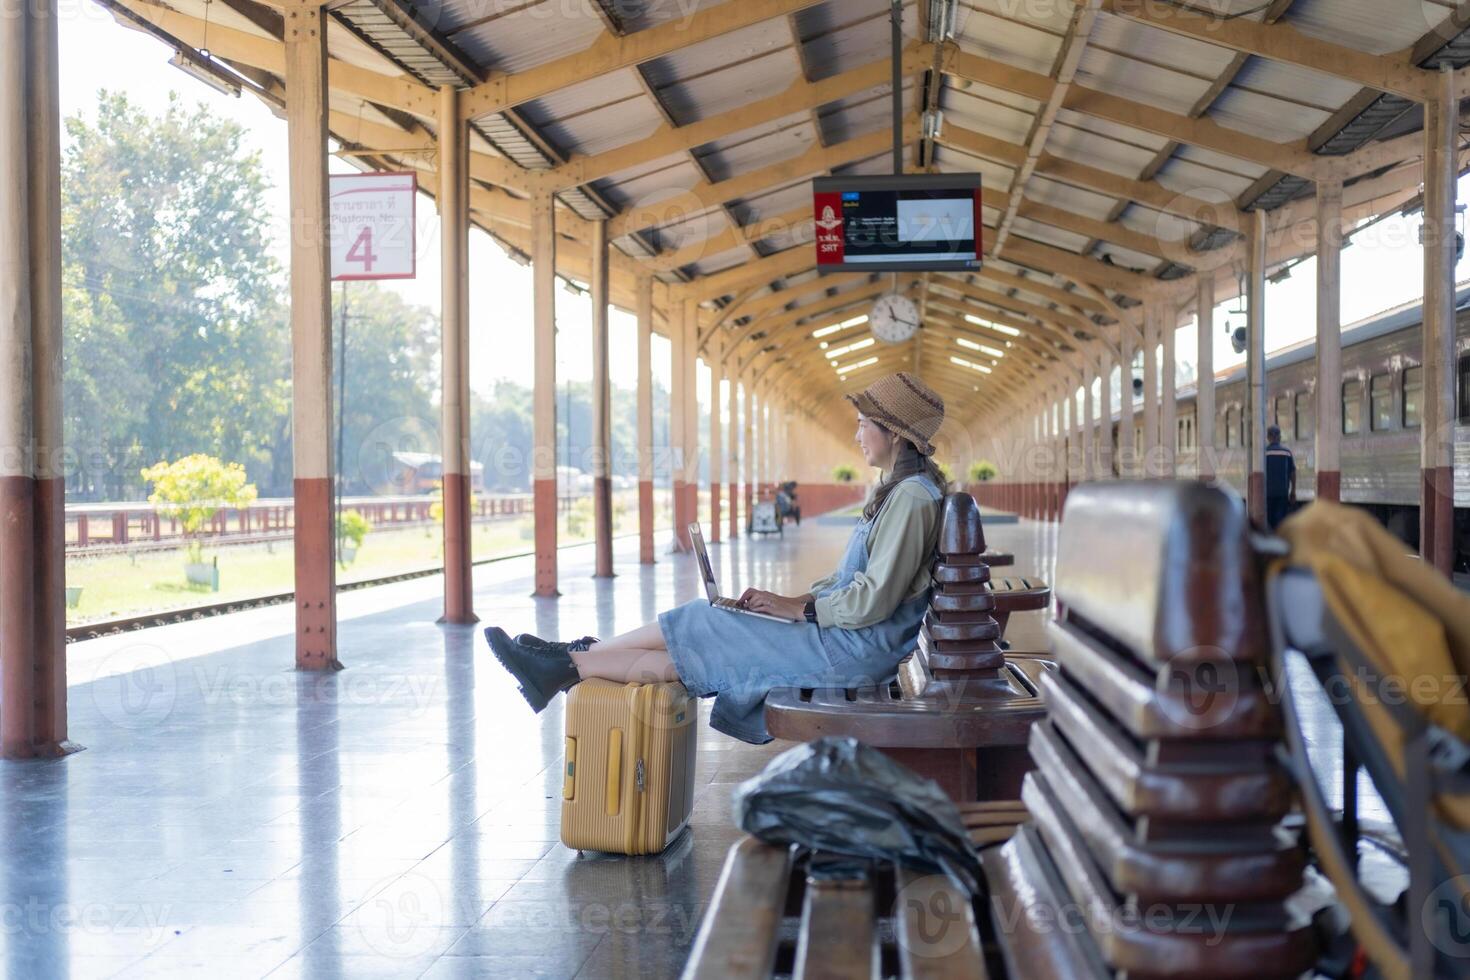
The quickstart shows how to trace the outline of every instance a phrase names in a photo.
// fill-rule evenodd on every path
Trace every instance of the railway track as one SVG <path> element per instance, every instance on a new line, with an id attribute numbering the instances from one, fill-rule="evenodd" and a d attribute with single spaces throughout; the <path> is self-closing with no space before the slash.
<path id="1" fill-rule="evenodd" d="M 198 605 L 99 622 L 78 625 L 66 629 L 67 644 L 157 627 L 211 618 L 289 602 L 294 598 L 294 591 L 244 599 Z M 442 573 L 442 566 L 430 566 L 371 579 L 366 579 L 338 585 L 339 593 L 433 576 Z M 533 552 L 522 552 L 474 561 L 476 566 L 529 555 Z"/>

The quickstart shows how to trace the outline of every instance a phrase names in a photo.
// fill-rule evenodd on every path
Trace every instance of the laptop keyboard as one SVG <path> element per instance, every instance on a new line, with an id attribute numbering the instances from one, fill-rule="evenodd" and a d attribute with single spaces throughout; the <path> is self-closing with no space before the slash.
<path id="1" fill-rule="evenodd" d="M 742 609 L 738 601 L 732 598 L 722 597 L 714 600 L 713 604 L 724 608 L 733 609 Z"/>

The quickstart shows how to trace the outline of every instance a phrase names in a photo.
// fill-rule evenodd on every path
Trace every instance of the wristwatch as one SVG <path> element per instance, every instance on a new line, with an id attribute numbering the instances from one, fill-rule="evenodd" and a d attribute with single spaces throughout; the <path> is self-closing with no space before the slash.
<path id="1" fill-rule="evenodd" d="M 804 614 L 806 622 L 817 623 L 817 614 L 816 612 L 815 599 L 806 601 L 804 608 Z"/>

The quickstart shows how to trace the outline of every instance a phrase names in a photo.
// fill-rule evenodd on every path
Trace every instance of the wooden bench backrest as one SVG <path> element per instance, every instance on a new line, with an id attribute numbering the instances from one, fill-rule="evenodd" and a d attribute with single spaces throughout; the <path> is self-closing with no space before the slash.
<path id="1" fill-rule="evenodd" d="M 1175 661 L 1262 661 L 1268 651 L 1260 567 L 1251 544 L 1248 515 L 1239 501 L 1220 490 L 1195 482 L 1127 481 L 1086 484 L 1069 492 L 1060 529 L 1054 589 L 1064 616 L 1076 616 L 1128 649 L 1138 660 L 1163 666 Z"/>
<path id="2" fill-rule="evenodd" d="M 943 501 L 935 552 L 940 555 L 979 555 L 987 550 L 982 524 L 980 509 L 973 496 L 965 492 L 955 492 L 946 496 Z"/>

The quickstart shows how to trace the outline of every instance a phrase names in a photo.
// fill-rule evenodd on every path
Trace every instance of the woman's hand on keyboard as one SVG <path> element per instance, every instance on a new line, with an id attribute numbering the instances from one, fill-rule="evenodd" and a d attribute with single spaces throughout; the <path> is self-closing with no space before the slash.
<path id="1" fill-rule="evenodd" d="M 805 597 L 788 597 L 762 590 L 751 588 L 742 593 L 739 602 L 742 607 L 794 621 L 802 621 L 805 617 Z"/>

